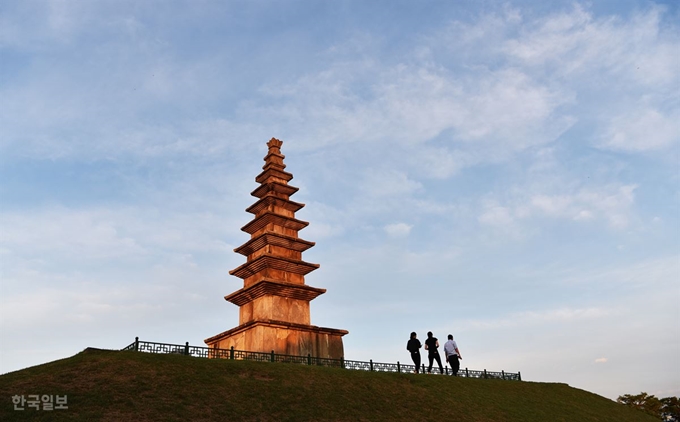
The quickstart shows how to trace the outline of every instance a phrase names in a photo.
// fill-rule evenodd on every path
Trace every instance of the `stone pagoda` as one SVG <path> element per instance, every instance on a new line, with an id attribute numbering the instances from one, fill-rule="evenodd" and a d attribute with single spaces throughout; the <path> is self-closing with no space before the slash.
<path id="1" fill-rule="evenodd" d="M 233 250 L 247 257 L 247 261 L 229 273 L 244 280 L 243 288 L 224 297 L 240 308 L 239 326 L 204 340 L 210 348 L 243 350 L 303 356 L 339 359 L 343 357 L 342 337 L 349 331 L 311 325 L 309 302 L 327 290 L 306 285 L 304 276 L 317 269 L 320 265 L 302 261 L 302 253 L 316 244 L 299 238 L 298 232 L 310 223 L 295 219 L 295 213 L 305 205 L 288 199 L 299 189 L 288 184 L 294 175 L 285 171 L 284 157 L 280 150 L 283 141 L 273 138 L 267 144 L 268 150 L 262 172 L 254 179 L 261 185 L 250 194 L 259 199 L 245 211 L 255 214 L 253 220 L 240 229 L 251 236 L 250 240 Z"/>

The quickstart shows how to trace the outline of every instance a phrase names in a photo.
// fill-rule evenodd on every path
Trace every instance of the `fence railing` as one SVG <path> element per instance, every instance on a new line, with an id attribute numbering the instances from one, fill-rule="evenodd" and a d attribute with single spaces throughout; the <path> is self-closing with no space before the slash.
<path id="1" fill-rule="evenodd" d="M 237 350 L 233 348 L 227 349 L 219 349 L 200 346 L 191 346 L 187 341 L 184 345 L 141 341 L 137 337 L 134 342 L 121 350 L 126 351 L 134 351 L 151 353 L 176 354 L 205 358 L 219 358 L 241 360 L 249 360 L 267 362 L 280 362 L 343 368 L 348 369 L 381 372 L 411 373 L 415 371 L 415 366 L 411 364 L 391 363 L 368 361 L 360 361 L 314 357 L 310 355 L 304 356 L 277 354 L 273 352 L 258 352 Z M 458 370 L 458 377 L 493 379 L 514 380 L 521 381 L 521 372 L 511 373 L 503 371 L 471 370 L 466 368 Z M 450 368 L 446 365 L 445 374 L 450 375 Z M 438 368 L 433 368 L 433 373 L 438 373 Z M 425 373 L 425 365 L 423 364 L 421 370 Z"/>

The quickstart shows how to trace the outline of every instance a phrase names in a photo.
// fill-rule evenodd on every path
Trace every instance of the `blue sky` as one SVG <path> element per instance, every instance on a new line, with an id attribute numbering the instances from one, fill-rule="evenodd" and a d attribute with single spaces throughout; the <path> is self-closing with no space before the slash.
<path id="1" fill-rule="evenodd" d="M 522 372 L 524 379 L 565 383 L 609 397 L 644 391 L 659 396 L 680 395 L 680 124 L 680 9 L 677 2 L 625 1 L 586 2 L 314 1 L 4 1 L 0 2 L 0 210 L 1 318 L 0 373 L 70 356 L 87 347 L 122 348 L 134 339 L 202 345 L 205 338 L 238 325 L 238 310 L 222 297 L 241 287 L 241 280 L 227 274 L 245 260 L 232 251 L 249 237 L 239 230 L 252 216 L 246 212 L 270 137 L 279 138 L 298 193 L 291 199 L 308 204 L 297 216 L 311 223 L 300 236 L 318 243 L 303 256 L 322 267 L 307 277 L 307 284 L 329 290 L 312 303 L 312 324 L 350 330 L 344 341 L 347 359 L 409 362 L 405 345 L 409 332 L 455 335 L 468 368 Z"/>

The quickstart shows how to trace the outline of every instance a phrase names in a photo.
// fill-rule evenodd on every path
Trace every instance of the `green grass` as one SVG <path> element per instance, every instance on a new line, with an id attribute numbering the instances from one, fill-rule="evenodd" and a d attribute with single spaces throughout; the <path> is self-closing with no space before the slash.
<path id="1" fill-rule="evenodd" d="M 291 364 L 194 358 L 180 355 L 161 355 L 88 349 L 72 357 L 0 376 L 0 420 L 157 421 L 436 421 L 446 420 L 487 422 L 520 421 L 599 421 L 603 422 L 652 421 L 656 419 L 597 395 L 562 384 L 457 378 L 442 376 L 367 372 Z M 35 394 L 68 395 L 68 409 L 51 411 L 29 409 L 14 412 L 11 396 Z"/>

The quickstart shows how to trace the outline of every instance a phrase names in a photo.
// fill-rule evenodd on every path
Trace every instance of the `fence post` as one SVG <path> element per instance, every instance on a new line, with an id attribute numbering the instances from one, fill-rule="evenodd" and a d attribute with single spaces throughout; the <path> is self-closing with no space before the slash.
<path id="1" fill-rule="evenodd" d="M 188 340 L 185 344 L 184 354 L 187 355 L 189 355 L 189 344 Z"/>
<path id="2" fill-rule="evenodd" d="M 469 378 L 469 374 L 467 366 L 465 369 L 466 377 L 467 378 Z"/>
<path id="3" fill-rule="evenodd" d="M 505 380 L 505 377 L 504 370 L 500 371 L 502 372 L 502 379 Z"/>
<path id="4" fill-rule="evenodd" d="M 518 380 L 521 381 L 521 374 L 519 370 L 518 373 Z"/>
<path id="5" fill-rule="evenodd" d="M 484 378 L 487 379 L 487 372 L 485 368 L 484 371 Z"/>
<path id="6" fill-rule="evenodd" d="M 344 357 L 343 355 L 340 359 L 341 363 L 341 367 L 344 369 L 345 368 L 345 364 Z"/>
<path id="7" fill-rule="evenodd" d="M 307 364 L 311 366 L 312 363 L 311 358 L 311 354 L 308 353 L 307 360 Z"/>
<path id="8" fill-rule="evenodd" d="M 371 358 L 370 363 L 370 371 L 373 371 L 373 362 Z"/>
<path id="9" fill-rule="evenodd" d="M 425 367 L 423 362 L 422 367 L 422 372 L 424 375 L 425 371 Z"/>
<path id="10" fill-rule="evenodd" d="M 230 348 L 230 359 L 233 360 L 234 358 L 234 348 L 232 345 Z"/>
<path id="11" fill-rule="evenodd" d="M 275 362 L 275 354 L 273 349 L 271 352 L 271 362 Z"/>
<path id="12" fill-rule="evenodd" d="M 445 368 L 446 375 L 449 375 L 448 369 L 449 369 L 447 365 Z"/>
<path id="13" fill-rule="evenodd" d="M 400 367 L 400 363 L 401 362 L 397 361 L 397 369 L 399 374 L 401 372 Z"/>
<path id="14" fill-rule="evenodd" d="M 136 337 L 135 339 L 135 343 L 134 350 L 137 351 L 139 350 L 139 337 Z"/>

